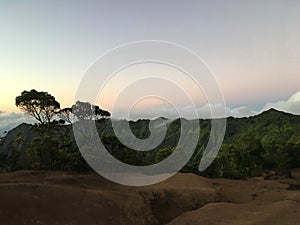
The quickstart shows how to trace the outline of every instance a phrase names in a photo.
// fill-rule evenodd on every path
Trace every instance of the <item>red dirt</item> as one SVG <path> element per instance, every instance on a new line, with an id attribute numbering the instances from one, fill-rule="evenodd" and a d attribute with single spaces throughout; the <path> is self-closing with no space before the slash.
<path id="1" fill-rule="evenodd" d="M 209 224 L 260 225 L 264 224 L 281 225 L 295 225 L 300 224 L 300 203 L 299 178 L 300 170 L 292 172 L 295 179 L 275 180 L 265 180 L 261 178 L 255 178 L 246 180 L 209 179 L 190 174 L 178 174 L 166 181 L 155 185 L 144 187 L 131 187 L 115 184 L 108 181 L 96 174 L 89 174 L 81 175 L 63 172 L 45 171 L 20 171 L 12 173 L 0 174 L 0 225 L 111 225 L 190 225 Z"/>

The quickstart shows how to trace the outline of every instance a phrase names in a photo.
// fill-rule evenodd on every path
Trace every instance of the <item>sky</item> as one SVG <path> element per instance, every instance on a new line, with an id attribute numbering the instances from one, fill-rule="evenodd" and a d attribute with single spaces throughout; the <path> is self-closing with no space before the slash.
<path id="1" fill-rule="evenodd" d="M 120 45 L 143 40 L 159 40 L 175 43 L 191 50 L 201 58 L 213 73 L 225 100 L 227 114 L 239 117 L 252 115 L 272 107 L 296 114 L 300 114 L 299 100 L 300 88 L 300 0 L 263 0 L 191 1 L 166 0 L 162 1 L 107 1 L 97 0 L 79 1 L 73 0 L 33 1 L 0 0 L 0 132 L 16 125 L 22 121 L 30 121 L 14 104 L 15 98 L 24 90 L 46 91 L 54 96 L 65 107 L 71 106 L 74 102 L 78 88 L 87 71 L 99 57 Z M 115 100 L 114 95 L 124 87 L 132 87 L 131 83 L 142 74 L 153 75 L 167 79 L 173 77 L 181 89 L 190 91 L 192 98 L 196 103 L 196 110 L 203 116 L 209 116 L 209 106 L 218 108 L 218 105 L 211 105 L 206 101 L 198 101 L 206 94 L 193 88 L 183 73 L 169 66 L 148 65 L 122 69 L 105 87 L 106 92 L 98 102 L 101 107 L 111 111 Z M 152 84 L 159 90 L 167 90 L 175 99 L 171 103 L 161 98 L 147 97 L 134 104 L 125 98 L 119 107 L 114 108 L 116 117 L 122 117 L 126 110 L 132 110 L 132 118 L 145 117 L 153 117 L 158 115 L 173 116 L 172 104 L 188 112 L 191 106 L 172 88 L 162 81 Z M 127 92 L 127 96 L 136 95 L 150 83 L 145 82 Z M 134 108 L 126 109 L 126 106 L 133 104 Z M 100 74 L 101 79 L 110 75 Z"/>

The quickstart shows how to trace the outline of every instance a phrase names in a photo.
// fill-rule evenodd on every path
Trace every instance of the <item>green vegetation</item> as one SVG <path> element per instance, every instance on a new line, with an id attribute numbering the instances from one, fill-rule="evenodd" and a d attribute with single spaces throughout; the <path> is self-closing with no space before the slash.
<path id="1" fill-rule="evenodd" d="M 200 161 L 209 137 L 211 125 L 210 120 L 199 120 L 201 128 L 197 148 L 188 163 L 182 168 L 181 172 L 191 172 L 205 176 L 241 179 L 256 176 L 268 170 L 286 171 L 287 176 L 289 170 L 300 166 L 300 116 L 288 114 L 271 109 L 257 116 L 239 119 L 230 117 L 227 121 L 227 128 L 224 142 L 214 162 L 203 172 L 197 171 Z M 46 115 L 47 120 L 42 120 L 40 124 L 30 125 L 21 125 L 8 133 L 4 140 L 0 142 L 0 171 L 11 171 L 21 169 L 63 170 L 81 172 L 92 171 L 82 157 L 74 139 L 71 124 L 63 125 L 52 118 L 51 122 Z M 109 115 L 111 114 L 89 103 L 77 102 L 73 107 L 55 111 L 57 116 L 68 123 L 80 120 L 95 120 L 99 137 L 110 153 L 116 158 L 126 163 L 139 166 L 154 164 L 168 157 L 176 148 L 180 135 L 180 120 L 168 121 L 168 127 L 166 136 L 163 142 L 153 150 L 145 152 L 135 151 L 122 144 L 115 135 Z M 149 120 L 139 120 L 135 122 L 130 120 L 129 124 L 133 134 L 137 137 L 143 139 L 150 137 Z M 38 100 L 33 103 L 44 115 L 48 114 L 42 110 L 54 109 L 59 107 L 47 107 L 38 106 Z M 121 123 L 125 121 L 117 121 Z"/>
<path id="2" fill-rule="evenodd" d="M 271 109 L 257 116 L 250 118 L 237 119 L 231 118 L 228 119 L 227 134 L 221 149 L 216 159 L 210 167 L 205 173 L 205 175 L 232 178 L 240 178 L 251 177 L 259 174 L 263 171 L 268 170 L 287 171 L 292 168 L 300 167 L 300 117 Z"/>
<path id="3" fill-rule="evenodd" d="M 228 118 L 227 130 L 224 142 L 216 158 L 206 171 L 199 173 L 198 166 L 207 142 L 210 130 L 210 120 L 199 120 L 201 127 L 197 149 L 192 157 L 186 166 L 182 168 L 182 172 L 191 172 L 210 177 L 217 177 L 234 178 L 238 179 L 256 176 L 267 170 L 287 171 L 292 168 L 300 167 L 300 117 L 280 112 L 271 110 L 254 117 L 240 119 L 232 118 Z M 19 169 L 39 169 L 64 170 L 81 172 L 92 171 L 82 157 L 77 147 L 73 137 L 71 125 L 61 125 L 58 123 L 53 122 L 48 124 L 27 125 L 25 130 L 22 133 L 14 135 L 13 141 L 8 145 L 4 143 L 13 135 L 8 134 L 3 142 L 0 146 L 0 161 L 2 171 L 9 171 Z M 103 143 L 111 154 L 118 159 L 124 162 L 134 165 L 148 165 L 156 163 L 168 157 L 174 150 L 177 145 L 180 134 L 180 120 L 176 120 L 169 124 L 166 137 L 162 143 L 153 150 L 145 152 L 136 151 L 128 148 L 121 143 L 114 134 L 110 119 L 95 120 L 99 135 Z M 130 126 L 134 134 L 141 139 L 149 137 L 149 129 L 148 131 L 149 120 L 141 120 L 134 122 L 130 122 Z M 2 149 L 5 144 L 6 151 Z M 27 135 L 32 131 L 32 135 Z"/>

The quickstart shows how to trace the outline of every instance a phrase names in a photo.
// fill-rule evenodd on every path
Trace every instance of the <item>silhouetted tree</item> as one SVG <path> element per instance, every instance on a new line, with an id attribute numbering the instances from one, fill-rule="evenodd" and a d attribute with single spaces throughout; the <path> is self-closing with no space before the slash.
<path id="1" fill-rule="evenodd" d="M 73 121 L 72 120 L 72 108 L 63 108 L 65 109 L 61 109 L 57 114 L 60 118 L 61 120 L 65 120 L 63 121 L 70 123 L 71 125 Z M 61 124 L 61 121 L 60 122 Z"/>
<path id="2" fill-rule="evenodd" d="M 105 118 L 111 117 L 109 116 L 111 115 L 110 112 L 107 111 L 102 109 L 98 106 L 95 105 L 94 107 L 94 111 L 95 113 L 96 119 Z"/>
<path id="3" fill-rule="evenodd" d="M 92 104 L 88 102 L 84 102 L 78 101 L 72 107 L 72 112 L 77 119 L 80 120 L 94 120 L 102 118 L 106 118 L 110 116 L 110 114 L 109 112 L 102 109 L 98 106 Z"/>
<path id="4" fill-rule="evenodd" d="M 92 107 L 91 103 L 87 102 L 85 102 L 77 101 L 72 107 L 72 111 L 75 117 L 79 120 L 87 120 L 92 119 L 93 114 Z"/>
<path id="5" fill-rule="evenodd" d="M 60 104 L 56 101 L 54 97 L 46 92 L 39 92 L 33 89 L 34 90 L 28 91 L 23 91 L 20 96 L 18 96 L 17 95 L 15 104 L 18 107 L 26 113 L 27 113 L 32 116 L 36 119 L 42 124 L 46 123 L 50 123 L 57 110 L 60 108 Z"/>

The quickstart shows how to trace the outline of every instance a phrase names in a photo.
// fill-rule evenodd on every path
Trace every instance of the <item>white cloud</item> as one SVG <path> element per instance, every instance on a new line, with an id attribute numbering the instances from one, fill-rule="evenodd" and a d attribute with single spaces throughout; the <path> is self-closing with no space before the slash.
<path id="1" fill-rule="evenodd" d="M 208 118 L 223 118 L 228 116 L 241 117 L 245 117 L 257 114 L 258 113 L 250 109 L 252 108 L 244 106 L 232 109 L 226 107 L 221 104 L 206 104 L 202 106 L 195 106 L 197 107 L 191 105 L 187 106 L 174 108 L 170 106 L 162 106 L 145 109 L 142 109 L 138 111 L 132 111 L 128 118 L 127 113 L 119 111 L 112 112 L 112 118 L 118 118 L 136 120 L 142 118 L 149 118 L 164 117 L 172 119 L 182 117 L 189 119 L 200 118 L 210 119 Z"/>
<path id="2" fill-rule="evenodd" d="M 177 111 L 170 106 L 162 106 L 144 109 L 137 111 L 132 111 L 128 118 L 127 113 L 119 111 L 112 113 L 113 118 L 117 118 L 128 119 L 134 120 L 142 118 L 155 118 L 160 116 L 172 119 L 180 117 L 184 117 L 189 119 L 196 118 L 218 118 L 226 116 L 232 116 L 237 118 L 253 116 L 258 114 L 271 108 L 274 108 L 280 111 L 288 112 L 294 114 L 300 115 L 300 91 L 291 96 L 288 100 L 284 101 L 280 101 L 273 103 L 268 103 L 259 111 L 254 111 L 251 107 L 247 106 L 242 106 L 234 108 L 227 107 L 225 108 L 220 104 L 207 104 L 202 106 L 198 106 L 194 107 L 193 105 L 181 107 L 177 107 Z M 212 117 L 211 113 L 213 109 L 214 114 Z"/>
<path id="3" fill-rule="evenodd" d="M 142 110 L 136 111 L 132 111 L 130 114 L 129 119 L 134 120 L 145 118 L 149 118 L 164 117 L 172 119 L 180 117 L 184 117 L 188 119 L 197 118 L 212 118 L 211 112 L 212 108 L 215 113 L 213 118 L 218 118 L 226 116 L 231 116 L 240 118 L 252 116 L 269 109 L 274 108 L 278 110 L 288 112 L 293 114 L 300 115 L 300 91 L 299 91 L 293 95 L 285 101 L 280 101 L 272 103 L 268 103 L 264 106 L 260 112 L 254 110 L 247 106 L 242 106 L 234 108 L 225 107 L 220 104 L 208 104 L 201 106 L 190 106 L 178 107 L 176 112 L 176 109 L 169 106 L 161 105 L 163 106 L 149 108 Z M 11 113 L 5 112 L 0 110 L 0 137 L 4 131 L 7 131 L 17 126 L 22 123 L 33 123 L 38 122 L 30 116 L 19 113 Z M 128 119 L 127 113 L 122 111 L 117 111 L 112 113 L 113 118 Z"/>
<path id="4" fill-rule="evenodd" d="M 22 123 L 33 123 L 37 121 L 35 120 L 31 117 L 30 116 L 19 113 L 10 112 L 10 113 L 2 111 L 0 111 L 0 135 L 1 137 L 4 132 L 4 131 L 8 131 Z"/>
<path id="5" fill-rule="evenodd" d="M 230 110 L 229 116 L 238 117 L 236 118 L 247 117 L 252 116 L 257 114 L 259 113 L 250 108 L 252 107 L 245 106 L 241 106 L 241 107 L 234 108 Z"/>
<path id="6" fill-rule="evenodd" d="M 267 103 L 263 108 L 262 111 L 265 111 L 271 108 L 278 109 L 276 110 L 287 112 L 298 115 L 300 115 L 300 91 L 298 91 L 289 98 L 289 99 L 285 101 L 280 101 L 271 103 Z"/>

